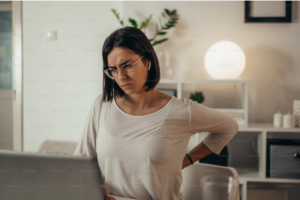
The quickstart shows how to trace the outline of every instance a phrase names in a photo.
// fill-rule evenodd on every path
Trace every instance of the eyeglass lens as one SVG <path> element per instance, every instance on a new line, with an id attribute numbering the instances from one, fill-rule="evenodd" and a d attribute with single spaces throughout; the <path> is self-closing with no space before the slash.
<path id="1" fill-rule="evenodd" d="M 123 66 L 125 67 L 121 70 L 124 75 L 132 75 L 134 72 L 134 66 L 132 65 L 125 65 L 127 66 Z M 107 70 L 107 75 L 111 77 L 109 78 L 117 78 L 118 74 L 118 71 L 116 70 Z"/>

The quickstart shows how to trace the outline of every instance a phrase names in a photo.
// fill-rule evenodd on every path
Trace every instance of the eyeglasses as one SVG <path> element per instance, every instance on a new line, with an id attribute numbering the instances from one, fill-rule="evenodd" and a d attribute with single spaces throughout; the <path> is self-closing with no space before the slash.
<path id="1" fill-rule="evenodd" d="M 118 71 L 120 71 L 125 75 L 133 75 L 135 71 L 135 66 L 134 66 L 143 56 L 141 57 L 135 62 L 131 64 L 127 64 L 122 67 L 123 68 L 119 70 L 115 69 L 108 69 L 104 70 L 104 72 L 108 77 L 112 79 L 116 79 L 118 76 Z"/>

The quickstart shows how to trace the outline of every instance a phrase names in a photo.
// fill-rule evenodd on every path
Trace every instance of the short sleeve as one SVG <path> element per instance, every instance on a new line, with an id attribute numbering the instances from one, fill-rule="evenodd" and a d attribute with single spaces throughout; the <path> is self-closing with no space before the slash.
<path id="1" fill-rule="evenodd" d="M 231 117 L 222 112 L 208 107 L 195 101 L 189 100 L 189 109 L 190 113 L 189 124 L 189 130 L 191 134 L 203 132 L 211 132 L 204 139 L 202 142 L 213 152 L 219 155 L 221 151 L 226 145 L 234 136 L 238 132 L 239 126 L 237 122 Z"/>
<path id="2" fill-rule="evenodd" d="M 99 126 L 99 111 L 100 103 L 99 103 L 103 95 L 99 95 L 94 101 L 88 113 L 88 114 L 84 127 L 81 137 L 75 150 L 73 154 L 73 155 L 88 156 L 96 156 L 96 141 L 97 133 Z"/>

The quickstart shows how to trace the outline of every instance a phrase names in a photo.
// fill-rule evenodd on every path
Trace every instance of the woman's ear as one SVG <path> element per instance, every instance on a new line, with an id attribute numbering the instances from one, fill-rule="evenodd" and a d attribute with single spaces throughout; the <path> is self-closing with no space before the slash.
<path id="1" fill-rule="evenodd" d="M 148 72 L 150 69 L 151 65 L 151 61 L 149 59 L 149 63 Z"/>

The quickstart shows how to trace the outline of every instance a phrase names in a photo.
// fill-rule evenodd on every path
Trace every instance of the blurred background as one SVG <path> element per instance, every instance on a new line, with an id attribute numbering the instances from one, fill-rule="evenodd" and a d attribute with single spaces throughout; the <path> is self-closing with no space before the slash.
<path id="1" fill-rule="evenodd" d="M 244 69 L 235 81 L 247 81 L 247 123 L 252 125 L 241 130 L 228 146 L 229 150 L 239 152 L 230 158 L 229 165 L 240 169 L 240 175 L 246 173 L 245 177 L 265 178 L 266 156 L 267 138 L 281 138 L 300 139 L 300 130 L 293 128 L 287 131 L 282 129 L 273 129 L 274 115 L 278 110 L 284 114 L 293 112 L 295 100 L 300 100 L 300 37 L 299 14 L 300 6 L 298 1 L 292 1 L 291 23 L 245 23 L 245 1 L 182 2 L 178 1 L 142 2 L 117 1 L 89 2 L 78 1 L 74 2 L 20 2 L 0 1 L 0 149 L 37 152 L 45 141 L 64 141 L 60 145 L 69 145 L 68 149 L 73 149 L 80 138 L 87 115 L 93 101 L 102 91 L 103 84 L 102 45 L 109 34 L 123 26 L 111 9 L 115 9 L 126 25 L 133 26 L 129 19 L 134 19 L 138 26 L 152 15 L 148 25 L 144 30 L 146 35 L 151 38 L 157 34 L 156 26 L 163 20 L 162 14 L 167 9 L 171 11 L 176 10 L 178 17 L 175 27 L 168 29 L 166 35 L 159 35 L 161 39 L 165 38 L 169 39 L 153 47 L 160 59 L 162 71 L 166 66 L 171 72 L 167 77 L 165 83 L 160 83 L 158 87 L 179 93 L 182 98 L 191 98 L 191 94 L 201 90 L 206 100 L 200 103 L 213 108 L 241 109 L 241 101 L 239 96 L 243 96 L 243 86 L 233 84 L 215 84 L 211 82 L 204 84 L 195 83 L 183 84 L 181 89 L 176 83 L 169 80 L 214 80 L 207 70 L 204 61 L 209 48 L 219 41 L 231 41 L 239 46 L 246 58 Z M 285 1 L 256 3 L 256 11 L 263 13 L 267 16 L 281 15 L 285 5 Z M 197 140 L 191 140 L 190 149 L 202 138 L 199 134 Z M 291 136 L 285 133 L 292 132 Z"/>

